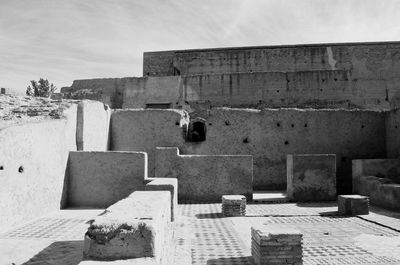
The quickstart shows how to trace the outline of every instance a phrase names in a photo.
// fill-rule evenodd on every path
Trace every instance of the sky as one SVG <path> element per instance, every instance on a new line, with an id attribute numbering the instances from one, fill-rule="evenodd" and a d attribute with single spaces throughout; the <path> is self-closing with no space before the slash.
<path id="1" fill-rule="evenodd" d="M 400 41 L 400 0 L 169 0 L 0 0 L 0 87 L 9 88 L 17 93 L 24 93 L 31 80 L 48 79 L 59 88 L 71 85 L 73 80 L 80 79 L 137 76 L 142 76 L 143 52 L 177 49 L 272 45 L 289 44 L 382 41 Z"/>

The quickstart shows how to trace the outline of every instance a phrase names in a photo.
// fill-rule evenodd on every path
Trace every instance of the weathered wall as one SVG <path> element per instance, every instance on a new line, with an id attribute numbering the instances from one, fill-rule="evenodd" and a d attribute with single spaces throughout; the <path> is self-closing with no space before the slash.
<path id="1" fill-rule="evenodd" d="M 286 154 L 321 154 L 325 153 L 336 154 L 337 160 L 337 184 L 339 193 L 351 192 L 351 159 L 360 158 L 382 158 L 386 156 L 385 139 L 385 112 L 363 111 L 331 110 L 268 109 L 260 110 L 217 108 L 204 113 L 202 117 L 207 120 L 207 138 L 205 142 L 193 143 L 186 143 L 180 149 L 182 154 L 195 154 L 208 155 L 212 154 L 237 155 L 252 155 L 254 163 L 254 189 L 285 189 L 286 179 Z"/>
<path id="2" fill-rule="evenodd" d="M 156 159 L 155 178 L 178 178 L 178 198 L 182 201 L 220 201 L 222 195 L 245 195 L 248 200 L 252 200 L 253 180 L 253 161 L 252 156 L 246 155 L 180 155 L 177 147 L 158 147 L 156 150 Z"/>
<path id="3" fill-rule="evenodd" d="M 87 151 L 104 151 L 108 150 L 109 140 L 109 127 L 110 123 L 111 111 L 109 107 L 100 102 L 90 101 L 85 100 L 78 103 L 77 127 L 76 138 L 77 145 L 77 149 Z"/>
<path id="4" fill-rule="evenodd" d="M 179 110 L 135 109 L 136 110 L 122 110 L 114 111 L 111 118 L 111 150 L 118 151 L 135 151 L 146 152 L 148 155 L 148 171 L 149 177 L 154 177 L 155 155 L 155 150 L 157 146 L 181 147 L 185 141 L 185 127 L 187 126 L 189 117 L 187 113 Z"/>
<path id="5" fill-rule="evenodd" d="M 400 76 L 400 42 L 381 42 L 379 43 L 359 43 L 325 44 L 281 46 L 244 47 L 232 48 L 188 50 L 157 52 L 145 52 L 143 59 L 143 74 L 154 76 L 175 75 L 179 72 L 182 75 L 221 73 L 260 72 L 286 72 L 320 70 L 350 70 L 353 78 L 359 78 L 363 77 L 370 78 L 386 79 Z"/>
<path id="6" fill-rule="evenodd" d="M 64 176 L 67 164 L 68 152 L 71 150 L 76 150 L 76 126 L 77 106 L 73 105 L 63 112 L 67 116 L 54 120 L 46 120 L 36 123 L 27 123 L 22 125 L 5 128 L 0 129 L 0 177 L 1 181 L 0 190 L 0 226 L 2 230 L 14 224 L 34 218 L 60 208 L 64 183 Z"/>
<path id="7" fill-rule="evenodd" d="M 396 109 L 386 113 L 386 140 L 387 156 L 388 158 L 392 158 L 400 156 L 400 110 Z"/>
<path id="8" fill-rule="evenodd" d="M 147 176 L 147 154 L 140 152 L 70 152 L 68 163 L 67 192 L 67 206 L 94 207 L 105 208 L 126 197 L 134 191 L 140 190 L 144 190 L 145 185 L 144 180 Z"/>
<path id="9" fill-rule="evenodd" d="M 199 110 L 210 107 L 226 106 L 235 107 L 255 107 L 259 108 L 268 107 L 312 107 L 351 108 L 390 109 L 390 99 L 387 93 L 388 80 L 352 79 L 350 71 L 336 70 L 319 70 L 321 71 L 279 72 L 235 73 L 225 74 L 207 74 L 178 77 L 178 76 L 149 77 L 139 78 L 136 86 L 125 87 L 123 108 L 145 108 L 146 103 L 169 102 L 172 108 L 181 107 L 189 111 L 194 110 Z"/>

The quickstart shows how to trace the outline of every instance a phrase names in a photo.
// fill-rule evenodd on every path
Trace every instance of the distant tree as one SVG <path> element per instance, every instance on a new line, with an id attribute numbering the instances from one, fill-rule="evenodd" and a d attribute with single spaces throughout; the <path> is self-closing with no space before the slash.
<path id="1" fill-rule="evenodd" d="M 31 80 L 31 85 L 28 86 L 26 90 L 26 95 L 30 96 L 41 97 L 49 97 L 55 92 L 57 88 L 53 84 L 52 82 L 51 85 L 47 79 L 40 78 L 39 81 Z"/>

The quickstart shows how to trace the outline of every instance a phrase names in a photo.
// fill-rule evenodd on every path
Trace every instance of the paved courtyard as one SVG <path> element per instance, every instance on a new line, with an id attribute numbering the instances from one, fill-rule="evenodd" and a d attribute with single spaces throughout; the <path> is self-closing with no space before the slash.
<path id="1" fill-rule="evenodd" d="M 220 213 L 221 204 L 179 204 L 180 219 L 177 225 L 175 240 L 175 264 L 188 264 L 192 258 L 192 264 L 252 264 L 250 249 L 250 226 L 257 224 L 277 224 L 287 227 L 295 227 L 304 233 L 303 245 L 304 263 L 309 265 L 326 264 L 400 264 L 400 214 L 373 207 L 370 215 L 359 217 L 340 217 L 336 215 L 337 205 L 332 203 L 297 204 L 289 203 L 283 204 L 253 204 L 247 205 L 247 217 L 239 217 L 223 218 Z M 65 264 L 76 265 L 82 260 L 83 236 L 87 228 L 89 221 L 103 210 L 71 209 L 51 213 L 43 217 L 26 223 L 0 234 L 0 264 Z"/>

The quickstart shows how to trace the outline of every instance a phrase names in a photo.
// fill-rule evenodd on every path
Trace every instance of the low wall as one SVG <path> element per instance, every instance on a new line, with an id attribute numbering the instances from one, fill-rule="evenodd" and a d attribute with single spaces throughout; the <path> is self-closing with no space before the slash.
<path id="1" fill-rule="evenodd" d="M 111 132 L 112 136 L 111 143 L 111 150 L 118 151 L 131 151 L 146 152 L 148 155 L 148 173 L 149 177 L 154 177 L 155 157 L 155 150 L 157 146 L 174 146 L 181 147 L 185 142 L 185 127 L 187 127 L 189 117 L 187 113 L 183 111 L 178 110 L 134 109 L 136 110 L 122 110 L 114 111 L 111 118 Z"/>
<path id="2" fill-rule="evenodd" d="M 126 197 L 134 191 L 140 190 L 144 190 L 145 185 L 144 181 L 147 176 L 147 154 L 140 152 L 70 152 L 69 158 L 67 194 L 67 206 L 73 206 L 88 207 L 105 208 L 118 201 Z"/>
<path id="3" fill-rule="evenodd" d="M 59 209 L 62 202 L 64 179 L 69 151 L 76 150 L 76 128 L 77 106 L 74 104 L 65 110 L 63 116 L 58 119 L 44 120 L 37 123 L 26 123 L 22 125 L 5 128 L 0 128 L 0 177 L 1 181 L 0 190 L 0 230 L 6 229 L 10 226 L 29 220 Z"/>
<path id="4" fill-rule="evenodd" d="M 102 103 L 91 101 L 84 100 L 78 103 L 77 128 L 76 136 L 77 148 L 78 150 L 87 151 L 104 151 L 108 150 L 109 140 L 109 131 L 111 112 L 110 108 Z"/>
<path id="5" fill-rule="evenodd" d="M 358 159 L 352 161 L 352 167 L 353 189 L 353 193 L 359 193 L 359 189 L 361 177 L 366 176 L 374 176 L 380 178 L 386 178 L 392 181 L 400 184 L 400 159 L 396 158 L 397 159 Z"/>
<path id="6" fill-rule="evenodd" d="M 248 155 L 180 155 L 178 148 L 170 148 L 158 147 L 156 150 L 156 169 L 155 174 L 156 178 L 178 178 L 178 199 L 181 201 L 216 201 L 220 202 L 222 195 L 245 195 L 248 200 L 252 200 L 253 164 L 252 156 Z"/>

